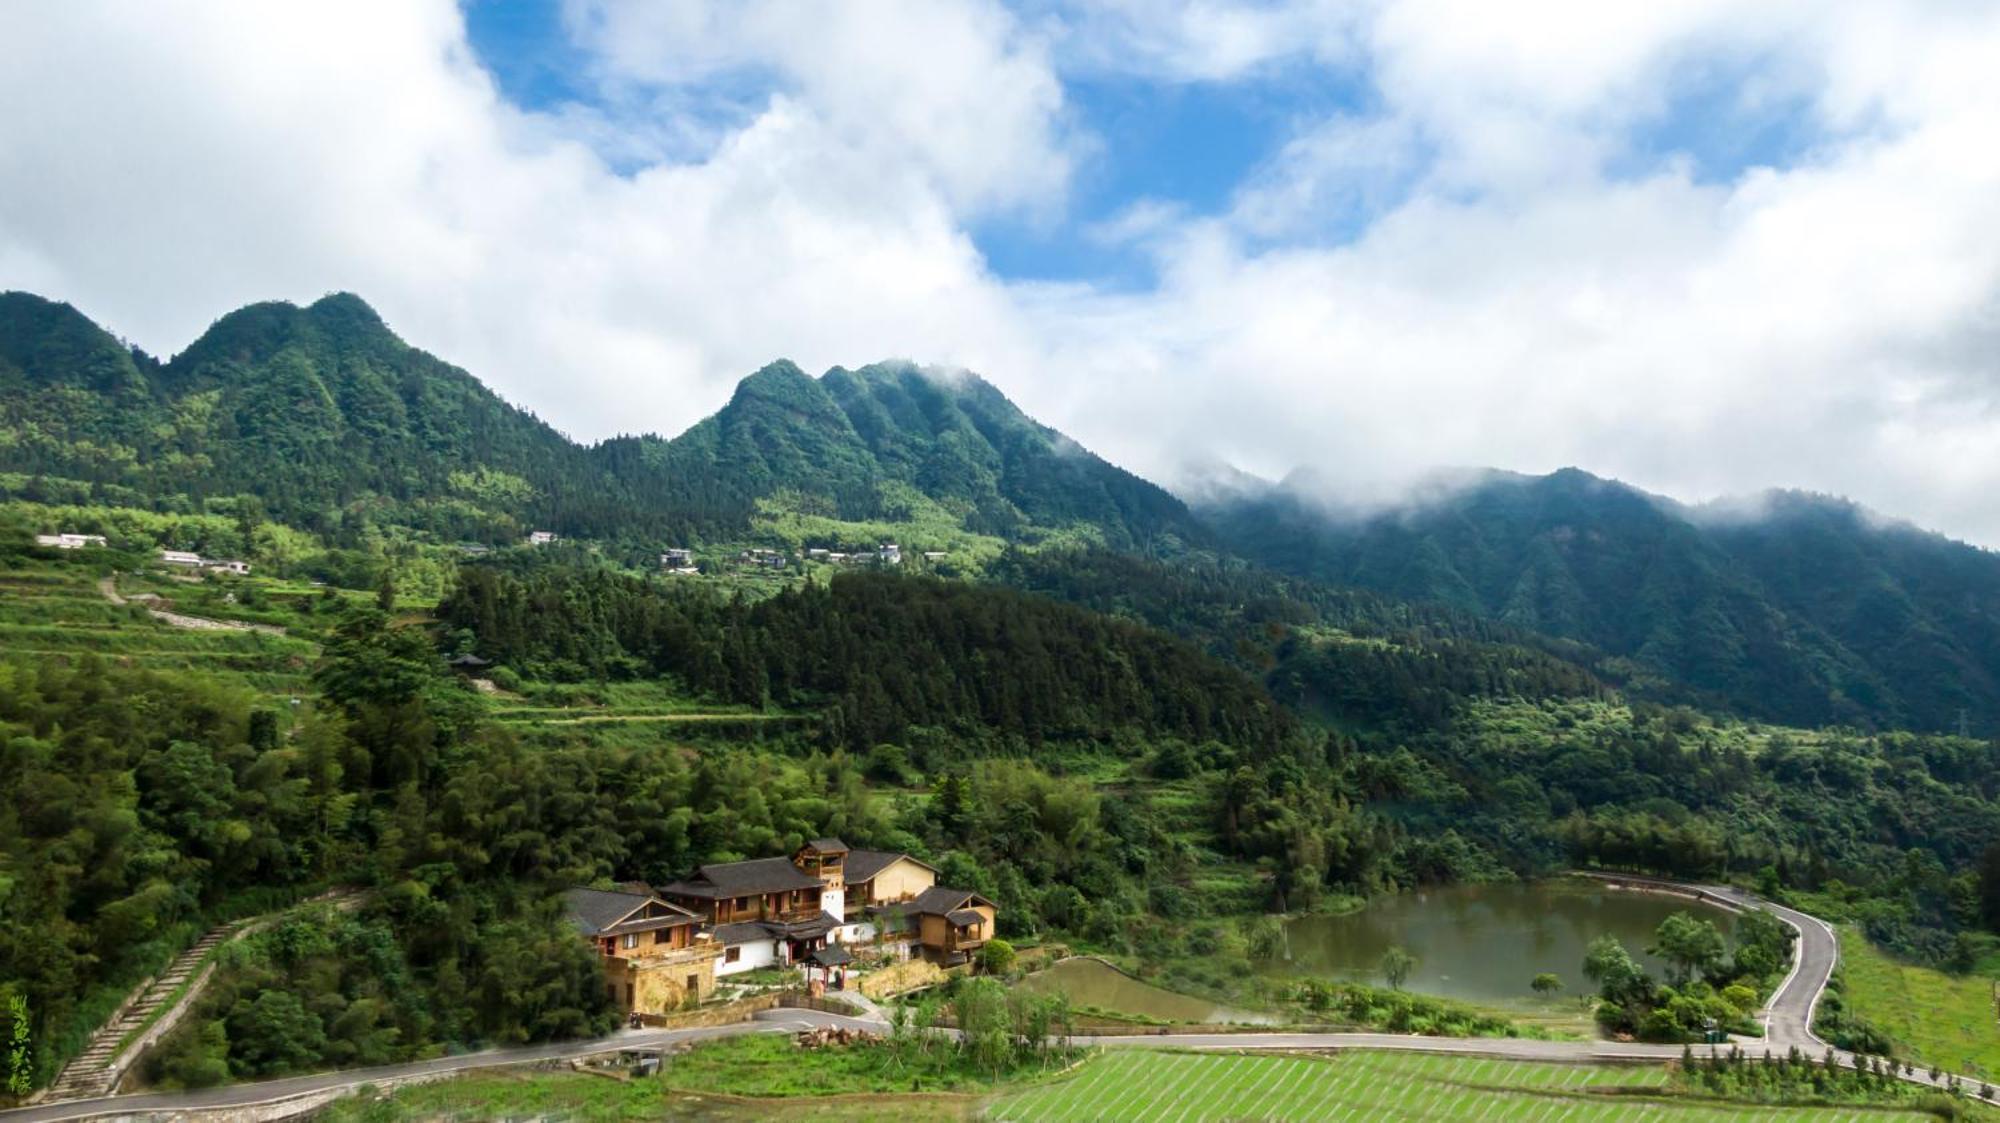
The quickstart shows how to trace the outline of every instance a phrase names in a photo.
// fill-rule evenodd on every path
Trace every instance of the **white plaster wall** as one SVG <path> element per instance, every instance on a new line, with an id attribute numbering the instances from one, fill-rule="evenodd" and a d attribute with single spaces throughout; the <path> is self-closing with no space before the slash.
<path id="1" fill-rule="evenodd" d="M 727 954 L 726 950 L 723 962 L 719 960 L 714 971 L 719 978 L 777 964 L 776 941 L 765 939 L 734 946 L 740 949 L 740 957 L 736 963 L 726 962 Z"/>

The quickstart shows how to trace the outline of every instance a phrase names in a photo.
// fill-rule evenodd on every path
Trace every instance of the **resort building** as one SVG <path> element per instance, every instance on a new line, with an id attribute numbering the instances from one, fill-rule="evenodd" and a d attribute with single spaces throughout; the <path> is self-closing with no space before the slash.
<path id="1" fill-rule="evenodd" d="M 661 1014 L 695 1004 L 714 994 L 721 949 L 711 936 L 701 931 L 701 917 L 665 901 L 639 885 L 613 890 L 574 888 L 564 894 L 570 920 L 597 948 L 603 960 L 607 996 L 626 1013 Z"/>
<path id="2" fill-rule="evenodd" d="M 81 549 L 87 547 L 103 548 L 108 544 L 105 536 L 70 533 L 65 532 L 52 535 L 35 535 L 35 543 L 39 546 L 60 549 Z"/>

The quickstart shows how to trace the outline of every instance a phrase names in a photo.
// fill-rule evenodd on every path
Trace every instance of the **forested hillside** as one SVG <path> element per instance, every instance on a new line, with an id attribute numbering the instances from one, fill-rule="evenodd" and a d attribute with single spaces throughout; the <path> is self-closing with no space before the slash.
<path id="1" fill-rule="evenodd" d="M 444 537 L 513 538 L 525 526 L 566 508 L 571 498 L 596 502 L 610 484 L 579 449 L 540 421 L 505 404 L 469 375 L 399 341 L 360 299 L 331 295 L 304 309 L 281 303 L 256 304 L 224 317 L 168 364 L 123 346 L 72 308 L 19 292 L 0 295 L 0 465 L 9 493 L 46 502 L 95 502 L 201 513 L 210 501 L 252 497 L 264 516 L 333 537 L 358 535 L 370 523 L 410 526 Z"/>
<path id="2" fill-rule="evenodd" d="M 1121 549 L 1148 548 L 1204 536 L 1181 503 L 1156 486 L 1118 469 L 1029 418 L 990 384 L 972 374 L 930 374 L 908 364 L 879 364 L 852 371 L 836 367 L 817 380 L 782 360 L 744 379 L 725 408 L 671 441 L 642 437 L 610 441 L 598 452 L 614 473 L 712 533 L 740 532 L 768 503 L 844 522 L 899 522 L 929 515 L 974 534 L 1021 542 L 1069 528 Z M 912 494 L 937 510 L 912 511 Z"/>
<path id="3" fill-rule="evenodd" d="M 494 566 L 463 566 L 458 587 L 438 606 L 439 621 L 481 655 L 538 678 L 672 677 L 699 694 L 732 703 L 825 708 L 831 737 L 858 750 L 908 738 L 916 726 L 964 743 L 1032 748 L 1047 743 L 1102 743 L 1123 734 L 1215 741 L 1267 755 L 1301 734 L 1296 723 L 1251 680 L 1158 631 L 988 585 L 865 573 L 841 574 L 826 585 L 809 584 L 756 603 L 722 599 L 705 588 L 655 583 L 592 569 L 535 567 L 517 576 Z"/>
<path id="4" fill-rule="evenodd" d="M 0 492 L 44 502 L 92 502 L 198 511 L 217 500 L 308 530 L 353 541 L 373 525 L 409 526 L 448 540 L 513 541 L 532 526 L 577 536 L 662 543 L 745 538 L 759 519 L 791 514 L 864 524 L 928 524 L 958 534 L 1021 542 L 1065 532 L 1125 549 L 1163 548 L 1204 535 L 1179 501 L 1029 419 L 991 385 L 969 374 L 935 375 L 902 363 L 810 376 L 784 361 L 745 378 L 723 410 L 674 439 L 629 436 L 586 448 L 503 401 L 468 374 L 400 341 L 357 296 L 334 294 L 304 308 L 274 301 L 231 312 L 168 363 L 128 348 L 69 306 L 23 293 L 0 293 Z"/>
<path id="5" fill-rule="evenodd" d="M 1480 698 L 1601 698 L 1611 695 L 1611 685 L 1586 668 L 1603 660 L 1587 646 L 1553 639 L 1444 604 L 1396 602 L 1372 593 L 1294 579 L 1233 560 L 1191 556 L 1165 562 L 1098 550 L 1013 551 L 989 570 L 990 578 L 1116 616 L 1137 620 L 1195 641 L 1213 654 L 1263 679 L 1273 695 L 1297 712 L 1349 728 L 1360 726 L 1411 733 L 1446 728 L 1465 701 Z"/>
<path id="6" fill-rule="evenodd" d="M 12 292 L 0 297 L 0 497 L 231 520 L 245 544 L 266 521 L 308 531 L 324 545 L 511 543 L 532 527 L 613 545 L 629 560 L 671 544 L 759 542 L 852 549 L 893 538 L 977 575 L 1010 544 L 1174 560 L 1236 619 L 1195 619 L 1186 588 L 1138 613 L 1262 673 L 1281 653 L 1242 626 L 1264 611 L 1287 612 L 1351 636 L 1393 638 L 1394 660 L 1416 647 L 1510 665 L 1574 663 L 1594 679 L 1638 695 L 1802 724 L 1851 723 L 1865 728 L 2000 729 L 2000 558 L 1818 497 L 1779 493 L 1750 506 L 1693 509 L 1570 469 L 1541 479 L 1491 473 L 1442 498 L 1365 518 L 1331 516 L 1303 486 L 1229 491 L 1193 517 L 1179 501 L 1036 423 L 980 378 L 888 363 L 813 377 L 782 361 L 747 377 L 720 411 L 675 438 L 622 437 L 586 449 L 500 400 L 469 375 L 402 343 L 359 298 L 337 294 L 303 308 L 272 302 L 230 313 L 169 363 L 128 348 L 68 306 Z M 1102 610 L 1121 607 L 1104 588 L 1109 571 L 1044 581 L 1014 563 L 1002 579 Z M 1314 640 L 1284 697 L 1309 709 L 1354 688 L 1325 691 L 1326 636 Z M 1246 588 L 1239 557 L 1294 576 L 1290 586 Z M 1367 689 L 1437 676 L 1413 664 L 1366 675 Z M 1469 629 L 1470 620 L 1494 621 L 1505 634 Z"/>
<path id="7" fill-rule="evenodd" d="M 1873 517 L 1842 501 L 1783 493 L 1747 507 L 1694 509 L 1571 469 L 1536 479 L 1496 473 L 1443 498 L 1363 518 L 1331 514 L 1310 495 L 1287 489 L 1206 508 L 1204 515 L 1233 549 L 1289 573 L 1477 613 L 1532 632 L 1578 640 L 1612 657 L 1597 669 L 1640 690 L 1655 689 L 1765 718 L 1811 724 L 1846 722 L 1874 728 L 2000 729 L 2000 556 Z"/>

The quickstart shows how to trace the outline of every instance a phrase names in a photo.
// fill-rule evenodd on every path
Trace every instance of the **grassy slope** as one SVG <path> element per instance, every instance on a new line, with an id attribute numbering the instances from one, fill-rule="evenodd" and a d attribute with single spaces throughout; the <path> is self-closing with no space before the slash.
<path id="1" fill-rule="evenodd" d="M 1919 1120 L 1929 1115 L 1855 1108 L 1779 1108 L 1698 1101 L 1671 1090 L 1666 1067 L 1600 1067 L 1413 1055 L 1353 1053 L 1330 1059 L 1296 1056 L 1124 1052 L 1103 1056 L 1067 1079 L 1003 1097 L 994 1105 L 990 1117 L 1003 1120 L 1178 1120 L 1276 1119 L 1281 1120 L 1360 1119 L 1435 1120 L 1559 1118 L 1580 1123 L 1597 1120 L 1766 1121 Z"/>
<path id="2" fill-rule="evenodd" d="M 1959 979 L 1936 970 L 1899 963 L 1875 947 L 1853 928 L 1842 928 L 1840 943 L 1846 983 L 1845 999 L 1851 1010 L 1893 1037 L 1921 1061 L 1988 1078 L 2000 1073 L 2000 1020 L 1996 1020 L 1996 982 L 1980 974 Z"/>

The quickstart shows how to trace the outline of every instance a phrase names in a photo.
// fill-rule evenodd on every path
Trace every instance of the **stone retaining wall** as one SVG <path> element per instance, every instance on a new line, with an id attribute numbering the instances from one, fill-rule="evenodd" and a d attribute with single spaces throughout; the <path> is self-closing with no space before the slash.
<path id="1" fill-rule="evenodd" d="M 945 980 L 949 973 L 935 964 L 921 959 L 914 959 L 872 971 L 861 977 L 856 985 L 863 995 L 877 1000 L 908 991 L 937 984 Z"/>
<path id="2" fill-rule="evenodd" d="M 717 1006 L 708 1006 L 693 1010 L 660 1015 L 648 1014 L 642 1016 L 641 1021 L 647 1028 L 678 1029 L 699 1028 L 732 1024 L 749 1020 L 755 1013 L 777 1007 L 782 996 L 781 992 L 769 992 L 753 997 L 741 999 Z"/>

